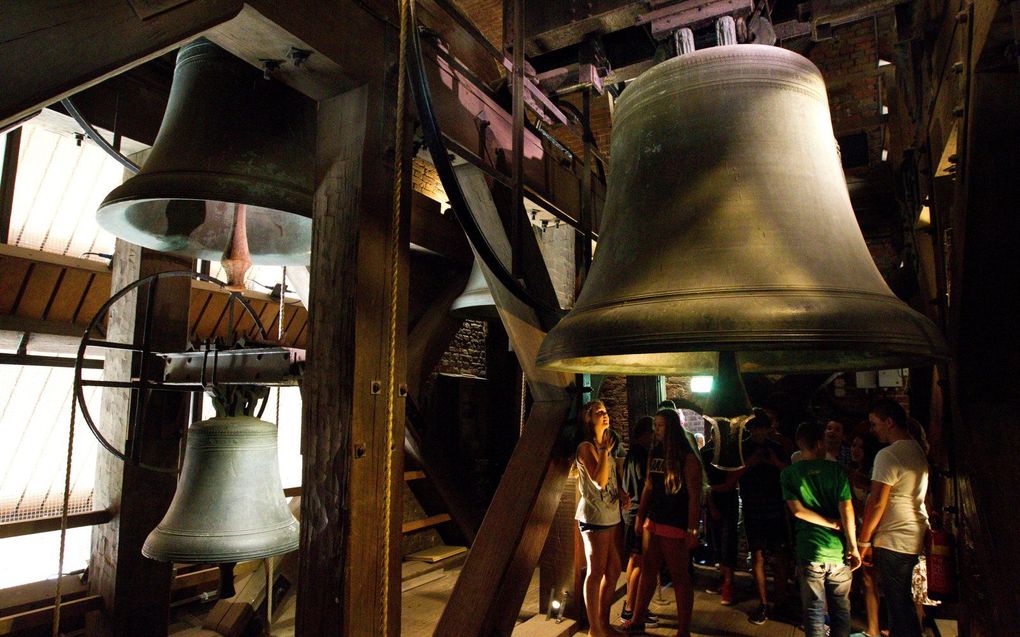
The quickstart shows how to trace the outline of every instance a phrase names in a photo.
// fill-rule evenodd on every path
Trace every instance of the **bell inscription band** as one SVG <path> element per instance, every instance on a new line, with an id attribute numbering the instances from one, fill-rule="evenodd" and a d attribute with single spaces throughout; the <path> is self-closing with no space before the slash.
<path id="1" fill-rule="evenodd" d="M 643 74 L 622 93 L 615 114 L 607 196 L 597 252 L 575 307 L 545 338 L 538 356 L 538 365 L 555 370 L 629 374 L 714 373 L 720 351 L 738 352 L 739 371 L 767 373 L 840 371 L 925 365 L 948 352 L 936 325 L 894 296 L 874 264 L 855 218 L 836 146 L 822 76 L 811 62 L 794 52 L 771 46 L 743 44 L 701 50 L 663 62 Z"/>

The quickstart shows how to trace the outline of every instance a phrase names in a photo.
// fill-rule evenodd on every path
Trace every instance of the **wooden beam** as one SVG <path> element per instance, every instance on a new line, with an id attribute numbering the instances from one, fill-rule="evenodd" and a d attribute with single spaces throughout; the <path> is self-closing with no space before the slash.
<path id="1" fill-rule="evenodd" d="M 52 624 L 54 608 L 53 605 L 0 618 L 0 635 L 12 635 L 25 632 L 31 629 L 38 629 Z M 60 620 L 61 630 L 69 630 L 74 626 L 80 626 L 85 615 L 100 608 L 102 604 L 102 598 L 96 594 L 84 597 L 61 604 Z"/>
<path id="2" fill-rule="evenodd" d="M 411 160 L 408 146 L 395 140 L 397 76 L 395 72 L 396 34 L 371 20 L 356 38 L 329 37 L 333 50 L 343 49 L 348 57 L 370 62 L 374 71 L 366 85 L 318 103 L 317 186 L 311 263 L 310 338 L 303 392 L 303 483 L 300 568 L 296 623 L 297 635 L 366 635 L 396 637 L 400 629 L 400 541 L 401 499 L 395 496 L 402 487 L 403 391 L 406 363 L 406 309 Z M 398 147 L 404 162 L 400 227 L 392 227 L 394 172 L 392 160 Z M 346 3 L 335 19 L 358 23 L 362 9 Z M 399 273 L 393 273 L 390 254 L 396 239 Z M 301 9 L 288 6 L 290 20 L 304 20 Z M 397 332 L 389 334 L 391 308 L 396 308 Z M 395 401 L 391 419 L 387 418 L 387 399 Z M 395 356 L 393 377 L 389 372 L 390 355 Z M 395 275 L 398 283 L 395 296 L 390 283 Z"/>
<path id="3" fill-rule="evenodd" d="M 505 328 L 527 378 L 534 403 L 517 445 L 505 471 L 452 594 L 435 631 L 436 636 L 455 635 L 470 637 L 510 634 L 529 585 L 558 504 L 573 452 L 571 445 L 559 445 L 561 432 L 573 401 L 566 389 L 573 383 L 573 376 L 539 369 L 534 361 L 545 334 L 534 311 L 512 296 L 483 265 L 483 270 Z M 458 178 L 482 226 L 501 258 L 508 259 L 510 250 L 496 207 L 483 175 L 474 167 L 461 165 L 458 169 Z"/>
<path id="4" fill-rule="evenodd" d="M 0 130 L 52 103 L 173 49 L 194 36 L 235 16 L 242 8 L 241 0 L 196 0 L 179 4 L 159 14 L 143 19 L 136 14 L 131 3 L 120 0 L 91 0 L 69 3 L 58 0 L 43 0 L 30 3 L 6 2 L 0 5 L 0 77 L 4 77 L 4 89 L 0 95 Z"/>
<path id="5" fill-rule="evenodd" d="M 54 531 L 59 531 L 61 527 L 61 520 L 59 516 L 38 519 L 0 524 L 0 539 Z M 110 521 L 113 517 L 110 511 L 102 510 L 68 515 L 67 528 L 74 528 L 104 524 Z"/>
<path id="6" fill-rule="evenodd" d="M 437 514 L 426 518 L 402 523 L 402 533 L 409 533 L 439 525 L 451 521 L 451 516 L 448 514 Z"/>
<path id="7" fill-rule="evenodd" d="M 6 142 L 0 168 L 0 244 L 8 243 L 15 185 L 22 132 L 21 126 L 6 134 Z"/>
<path id="8" fill-rule="evenodd" d="M 511 628 L 523 601 L 527 586 L 533 572 L 560 495 L 559 488 L 567 472 L 561 460 L 551 464 L 550 458 L 570 403 L 569 399 L 535 403 L 518 444 L 509 462 L 467 559 L 434 634 L 438 637 L 444 635 L 478 636 L 509 633 L 500 631 L 509 623 Z M 545 501 L 553 501 L 552 512 L 546 510 Z"/>
<path id="9" fill-rule="evenodd" d="M 165 637 L 168 631 L 172 565 L 143 558 L 140 550 L 147 535 L 161 520 L 177 487 L 175 473 L 156 473 L 122 461 L 103 452 L 98 459 L 95 499 L 97 506 L 117 512 L 113 522 L 93 528 L 89 591 L 102 597 L 102 612 L 89 615 L 89 634 L 122 637 Z M 144 404 L 143 429 L 135 441 L 142 451 L 141 461 L 154 466 L 175 466 L 179 455 L 179 436 L 188 424 L 190 395 L 180 392 L 152 391 Z M 150 344 L 156 351 L 182 350 L 187 346 L 190 279 L 162 280 L 153 293 Z M 160 271 L 190 269 L 191 261 L 152 252 L 118 240 L 111 285 L 117 290 L 132 281 Z M 136 407 L 130 392 L 108 389 L 103 392 L 101 416 L 106 434 L 114 446 L 123 449 L 128 438 L 133 436 L 131 415 Z M 112 306 L 108 323 L 109 338 L 116 342 L 141 342 L 142 319 L 146 310 L 145 294 L 136 301 L 125 300 Z M 105 377 L 110 380 L 127 379 L 132 369 L 132 352 L 112 350 L 106 354 Z"/>

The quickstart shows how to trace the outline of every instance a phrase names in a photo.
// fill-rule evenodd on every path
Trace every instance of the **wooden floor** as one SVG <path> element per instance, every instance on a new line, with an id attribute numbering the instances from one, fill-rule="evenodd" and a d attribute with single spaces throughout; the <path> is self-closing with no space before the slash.
<path id="1" fill-rule="evenodd" d="M 746 636 L 753 637 L 787 637 L 795 635 L 803 635 L 803 631 L 790 624 L 770 620 L 759 627 L 747 621 L 748 613 L 756 608 L 758 602 L 750 597 L 750 590 L 736 605 L 727 607 L 720 604 L 718 595 L 710 595 L 702 590 L 696 592 L 695 601 L 693 629 L 695 635 L 726 637 Z M 403 597 L 402 637 L 432 637 L 434 628 L 451 592 L 459 569 L 448 571 L 443 578 L 406 592 Z M 647 634 L 657 636 L 673 636 L 676 630 L 675 600 L 671 591 L 667 591 L 668 599 L 653 598 L 651 609 L 661 617 L 660 627 L 647 629 Z M 521 619 L 525 620 L 538 613 L 538 578 L 536 573 L 521 612 Z M 612 618 L 616 624 L 623 604 L 622 598 L 614 604 Z M 575 634 L 584 636 L 588 634 L 584 631 Z"/>
<path id="2" fill-rule="evenodd" d="M 792 621 L 769 620 L 764 625 L 754 625 L 747 621 L 748 614 L 756 608 L 757 601 L 753 594 L 749 574 L 739 573 L 736 588 L 737 604 L 727 607 L 720 604 L 720 596 L 704 592 L 705 585 L 712 582 L 700 570 L 695 580 L 697 585 L 692 630 L 695 636 L 730 637 L 793 637 L 803 635 L 803 631 Z M 427 577 L 410 573 L 411 577 L 405 578 L 405 586 L 414 586 L 402 594 L 402 637 L 431 637 L 440 616 L 449 599 L 460 570 L 460 566 L 437 572 Z M 661 617 L 660 626 L 648 628 L 647 635 L 669 637 L 676 633 L 675 602 L 671 591 L 667 589 L 662 598 L 658 592 L 651 603 L 651 610 Z M 177 622 L 171 632 L 174 637 L 211 637 L 219 634 L 200 630 L 202 611 L 196 610 L 194 615 L 187 612 L 177 613 Z M 273 637 L 294 637 L 295 596 L 291 596 L 276 615 L 271 633 Z M 519 619 L 523 622 L 538 615 L 538 576 L 536 572 L 522 608 Z M 940 622 L 943 637 L 956 637 L 955 622 Z M 619 599 L 613 606 L 613 624 L 618 623 L 623 601 Z M 571 634 L 567 631 L 552 631 L 540 632 L 555 637 Z M 855 630 L 860 630 L 859 619 L 855 618 Z M 582 630 L 575 635 L 588 636 Z M 523 629 L 514 633 L 524 633 Z"/>

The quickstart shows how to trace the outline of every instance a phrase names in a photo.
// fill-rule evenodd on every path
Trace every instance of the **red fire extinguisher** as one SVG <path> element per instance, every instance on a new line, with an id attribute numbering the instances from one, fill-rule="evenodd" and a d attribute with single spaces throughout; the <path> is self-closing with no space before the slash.
<path id="1" fill-rule="evenodd" d="M 954 540 L 950 533 L 942 529 L 932 529 L 929 535 L 927 550 L 927 574 L 929 594 L 934 598 L 944 598 L 952 595 L 954 587 L 953 564 Z"/>

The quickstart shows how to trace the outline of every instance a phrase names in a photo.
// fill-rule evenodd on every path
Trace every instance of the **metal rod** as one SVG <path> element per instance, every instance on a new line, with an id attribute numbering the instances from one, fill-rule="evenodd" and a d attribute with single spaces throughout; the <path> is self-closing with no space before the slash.
<path id="1" fill-rule="evenodd" d="M 137 174 L 140 170 L 139 166 L 119 152 L 102 137 L 94 127 L 92 127 L 74 105 L 70 98 L 66 98 L 60 101 L 62 105 L 81 127 L 88 136 L 91 139 L 110 156 L 117 161 L 133 174 Z"/>

